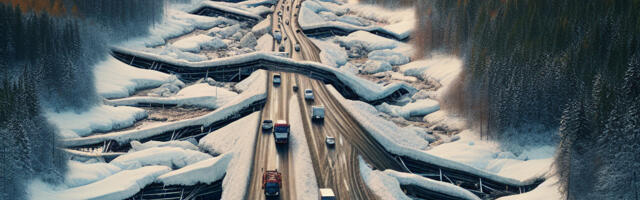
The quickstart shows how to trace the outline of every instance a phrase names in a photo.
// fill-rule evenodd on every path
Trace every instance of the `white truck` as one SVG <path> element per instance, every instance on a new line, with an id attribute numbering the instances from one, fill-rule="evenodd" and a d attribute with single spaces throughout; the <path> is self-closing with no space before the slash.
<path id="1" fill-rule="evenodd" d="M 322 188 L 318 190 L 320 190 L 321 200 L 336 200 L 336 197 L 332 189 L 330 188 Z"/>
<path id="2" fill-rule="evenodd" d="M 325 116 L 325 107 L 321 105 L 317 106 L 312 106 L 311 115 L 312 120 L 323 120 Z"/>

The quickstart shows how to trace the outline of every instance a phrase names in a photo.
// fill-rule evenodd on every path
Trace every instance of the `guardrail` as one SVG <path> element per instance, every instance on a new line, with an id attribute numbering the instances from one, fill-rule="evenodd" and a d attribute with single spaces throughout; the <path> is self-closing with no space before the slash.
<path id="1" fill-rule="evenodd" d="M 205 184 L 199 183 L 195 185 L 189 186 L 173 185 L 169 186 L 165 186 L 159 183 L 155 183 L 148 185 L 142 189 L 138 193 L 131 197 L 127 198 L 127 200 L 196 200 L 204 200 L 221 199 L 222 191 L 222 182 L 223 178 L 222 179 L 210 184 Z"/>
<path id="2" fill-rule="evenodd" d="M 523 193 L 532 190 L 544 181 L 543 179 L 536 180 L 531 185 L 519 186 L 511 185 L 499 182 L 486 177 L 482 177 L 463 171 L 451 169 L 420 161 L 406 157 L 397 157 L 397 159 L 408 172 L 432 179 L 450 183 L 461 187 L 468 190 L 482 198 L 488 198 L 492 199 L 503 196 Z"/>
<path id="3" fill-rule="evenodd" d="M 191 12 L 191 14 L 214 17 L 223 17 L 239 21 L 247 22 L 251 28 L 252 27 L 254 26 L 262 20 L 261 18 L 257 18 L 253 16 L 241 14 L 242 13 L 236 13 L 227 11 L 220 8 L 214 7 L 210 5 L 203 5 L 203 6 Z"/>
<path id="4" fill-rule="evenodd" d="M 361 30 L 362 29 L 350 29 L 344 28 L 337 26 L 323 26 L 321 27 L 316 27 L 304 29 L 302 30 L 305 35 L 315 37 L 321 37 L 342 36 L 346 36 L 354 32 Z M 409 41 L 409 37 L 403 38 L 399 38 L 392 34 L 382 31 L 376 29 L 370 30 L 363 29 L 361 31 L 366 31 L 377 35 L 383 37 L 404 42 Z"/>
<path id="5" fill-rule="evenodd" d="M 113 49 L 111 53 L 113 57 L 129 65 L 140 68 L 153 70 L 176 75 L 182 80 L 186 82 L 190 82 L 198 80 L 205 77 L 210 77 L 217 81 L 228 82 L 240 81 L 249 76 L 253 72 L 259 69 L 274 71 L 281 71 L 302 74 L 314 79 L 320 80 L 326 84 L 332 84 L 345 98 L 353 100 L 362 100 L 375 105 L 384 102 L 394 99 L 410 92 L 408 90 L 400 89 L 389 95 L 383 98 L 371 101 L 367 101 L 361 98 L 349 87 L 345 84 L 332 73 L 321 68 L 298 66 L 287 63 L 282 63 L 264 59 L 255 59 L 237 63 L 227 64 L 223 66 L 197 67 L 187 66 L 133 55 L 117 49 Z"/>

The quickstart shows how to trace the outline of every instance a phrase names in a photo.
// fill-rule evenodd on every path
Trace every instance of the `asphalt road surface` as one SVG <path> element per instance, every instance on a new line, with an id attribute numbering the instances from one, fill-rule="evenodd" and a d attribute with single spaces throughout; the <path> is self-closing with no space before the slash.
<path id="1" fill-rule="evenodd" d="M 288 110 L 288 103 L 290 98 L 298 98 L 303 118 L 305 134 L 311 155 L 319 188 L 332 188 L 338 199 L 378 199 L 364 183 L 360 174 L 358 157 L 360 156 L 375 169 L 391 169 L 398 170 L 402 169 L 393 156 L 386 152 L 380 144 L 365 132 L 359 124 L 346 112 L 342 106 L 328 91 L 324 83 L 307 77 L 303 74 L 295 74 L 280 72 L 270 72 L 268 81 L 269 87 L 267 102 L 262 112 L 262 119 L 270 119 L 274 121 L 281 119 L 289 121 Z M 246 199 L 265 199 L 261 185 L 262 171 L 276 169 L 282 173 L 283 179 L 280 199 L 295 199 L 296 189 L 292 179 L 295 175 L 291 161 L 293 158 L 286 145 L 276 146 L 271 131 L 261 131 L 257 136 L 257 144 L 255 149 L 253 169 L 249 193 Z M 299 10 L 296 5 L 300 5 L 302 0 L 280 0 L 277 5 L 272 18 L 273 30 L 280 30 L 283 35 L 282 42 L 274 41 L 274 50 L 278 51 L 278 46 L 283 45 L 293 59 L 320 62 L 319 50 L 302 32 L 297 22 Z M 310 110 L 313 105 L 325 105 L 326 112 L 325 119 L 318 122 L 311 122 L 310 117 Z M 305 89 L 313 89 L 316 100 L 306 102 L 302 94 Z M 272 85 L 273 73 L 279 73 L 282 77 L 282 83 L 278 85 Z M 331 136 L 336 138 L 335 146 L 327 146 L 325 142 L 325 136 Z M 294 84 L 300 88 L 296 93 L 291 89 Z M 282 18 L 278 19 L 278 12 L 282 12 Z M 299 51 L 295 50 L 296 43 L 300 47 Z"/>

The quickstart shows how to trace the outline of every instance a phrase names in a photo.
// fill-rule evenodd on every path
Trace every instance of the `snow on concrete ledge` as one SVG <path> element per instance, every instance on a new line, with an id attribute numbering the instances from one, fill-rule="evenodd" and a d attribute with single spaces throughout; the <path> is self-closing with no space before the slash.
<path id="1" fill-rule="evenodd" d="M 194 62 L 174 59 L 145 52 L 119 47 L 121 48 L 112 48 L 117 51 L 143 58 L 163 62 L 177 66 L 181 66 L 187 68 L 212 68 L 221 67 L 249 62 L 251 61 L 262 60 L 280 63 L 284 65 L 290 65 L 299 68 L 309 68 L 324 71 L 335 75 L 339 80 L 350 88 L 365 101 L 374 101 L 382 99 L 390 95 L 399 90 L 405 90 L 412 94 L 417 90 L 408 84 L 401 82 L 392 83 L 388 85 L 384 86 L 379 85 L 350 73 L 347 73 L 339 69 L 312 61 L 296 61 L 292 59 L 279 56 L 273 52 L 256 52 L 213 60 Z"/>
<path id="2" fill-rule="evenodd" d="M 444 194 L 454 197 L 467 200 L 480 200 L 480 198 L 463 188 L 449 183 L 432 180 L 418 175 L 394 171 L 395 170 L 387 170 L 383 171 L 373 170 L 369 167 L 361 157 L 359 157 L 360 172 L 362 177 L 368 188 L 372 191 L 381 199 L 393 199 L 412 200 L 402 190 L 400 186 L 403 185 L 411 185 L 427 189 L 428 190 Z"/>
<path id="3" fill-rule="evenodd" d="M 372 170 L 363 159 L 359 156 L 359 161 L 360 173 L 364 181 L 367 186 L 379 199 L 392 200 L 411 200 L 402 190 L 398 181 L 392 177 L 388 176 L 383 172 L 376 170 Z"/>
<path id="4" fill-rule="evenodd" d="M 261 70 L 254 72 L 258 74 L 248 88 L 248 89 L 237 96 L 226 104 L 214 111 L 205 115 L 199 117 L 173 122 L 165 123 L 161 125 L 138 130 L 133 130 L 121 131 L 79 138 L 66 139 L 61 141 L 61 146 L 78 146 L 90 144 L 94 144 L 109 140 L 115 140 L 122 144 L 123 143 L 135 140 L 151 137 L 169 131 L 191 126 L 208 126 L 213 123 L 221 120 L 233 115 L 243 109 L 256 102 L 266 99 L 267 93 L 267 84 L 265 84 L 267 80 L 267 74 L 265 70 Z"/>
<path id="5" fill-rule="evenodd" d="M 139 120 L 147 117 L 147 112 L 143 109 L 132 107 L 123 106 L 119 107 L 115 107 L 106 105 L 101 105 L 90 108 L 87 112 L 78 113 L 71 111 L 60 112 L 50 111 L 46 111 L 45 115 L 48 120 L 59 128 L 61 138 L 76 138 L 88 135 L 95 132 L 104 132 L 116 129 L 124 128 L 132 125 Z"/>
<path id="6" fill-rule="evenodd" d="M 117 166 L 123 169 L 134 169 L 142 166 L 159 165 L 167 166 L 173 168 L 179 168 L 211 158 L 212 156 L 203 152 L 179 148 L 180 147 L 156 147 L 138 151 L 132 152 L 118 157 L 111 161 L 110 164 Z"/>
<path id="7" fill-rule="evenodd" d="M 165 166 L 148 166 L 139 169 L 122 171 L 99 181 L 90 184 L 61 191 L 52 196 L 48 196 L 44 199 L 56 199 L 79 200 L 90 199 L 113 200 L 121 200 L 132 196 L 138 192 L 147 185 L 151 183 L 160 175 L 169 172 L 171 169 Z"/>
<path id="8" fill-rule="evenodd" d="M 255 112 L 224 127 L 213 132 L 202 138 L 199 142 L 199 146 L 206 151 L 215 154 L 233 154 L 233 158 L 229 163 L 222 185 L 223 190 L 221 199 L 227 199 L 232 200 L 239 199 L 243 199 L 246 193 L 249 185 L 253 163 L 253 155 L 259 126 L 260 112 Z"/>
<path id="9" fill-rule="evenodd" d="M 195 84 L 184 88 L 174 96 L 170 97 L 137 96 L 120 99 L 106 100 L 105 104 L 117 106 L 134 106 L 140 104 L 161 104 L 181 106 L 185 105 L 188 106 L 196 106 L 215 109 L 226 103 L 238 95 L 234 92 L 230 91 L 225 88 L 211 86 L 207 83 L 201 83 L 199 84 Z"/>
<path id="10" fill-rule="evenodd" d="M 384 173 L 390 176 L 395 178 L 402 185 L 412 185 L 420 187 L 425 188 L 432 191 L 437 191 L 441 193 L 456 197 L 463 199 L 472 200 L 480 200 L 480 198 L 475 195 L 467 190 L 458 186 L 448 183 L 434 180 L 430 179 L 414 174 L 398 172 L 393 170 L 385 170 Z"/>
<path id="11" fill-rule="evenodd" d="M 158 141 L 150 141 L 143 143 L 138 142 L 140 141 L 132 141 L 130 142 L 131 148 L 129 152 L 141 151 L 147 149 L 158 147 L 178 147 L 184 149 L 198 151 L 199 149 L 197 146 L 188 141 L 174 140 L 164 142 Z"/>
<path id="12" fill-rule="evenodd" d="M 207 159 L 184 167 L 159 176 L 156 182 L 162 183 L 165 185 L 193 185 L 198 183 L 209 184 L 221 179 L 224 175 L 227 169 L 227 167 L 232 157 L 232 154 L 226 154 L 213 158 Z"/>
<path id="13" fill-rule="evenodd" d="M 121 62 L 110 56 L 108 56 L 107 60 L 97 64 L 94 71 L 97 93 L 101 96 L 108 99 L 115 98 L 121 98 L 126 97 L 134 93 L 135 91 L 143 89 L 157 87 L 165 83 L 173 82 L 178 79 L 176 77 L 161 72 L 133 67 Z"/>
<path id="14" fill-rule="evenodd" d="M 395 155 L 404 156 L 417 160 L 446 168 L 467 172 L 481 177 L 486 178 L 503 183 L 516 186 L 524 186 L 534 183 L 539 177 L 529 177 L 525 179 L 518 179 L 501 176 L 466 164 L 434 156 L 412 146 L 398 144 L 395 139 L 390 137 L 388 131 L 383 127 L 377 125 L 372 122 L 369 115 L 363 115 L 361 110 L 353 106 L 352 102 L 357 102 L 355 101 L 348 100 L 341 96 L 337 90 L 331 86 L 327 86 L 331 94 L 343 105 L 347 112 L 364 127 L 366 131 L 370 134 L 389 152 Z"/>

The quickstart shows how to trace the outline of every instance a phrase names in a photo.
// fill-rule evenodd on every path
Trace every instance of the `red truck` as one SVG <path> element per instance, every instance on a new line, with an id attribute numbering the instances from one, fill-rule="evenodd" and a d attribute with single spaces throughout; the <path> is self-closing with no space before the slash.
<path id="1" fill-rule="evenodd" d="M 280 193 L 280 190 L 282 183 L 281 173 L 276 170 L 278 169 L 274 170 L 266 170 L 263 174 L 262 189 L 264 189 L 265 196 L 268 197 L 278 197 Z"/>
<path id="2" fill-rule="evenodd" d="M 284 120 L 278 120 L 275 125 L 274 128 L 274 135 L 275 143 L 278 144 L 287 144 L 290 132 L 290 125 Z"/>

